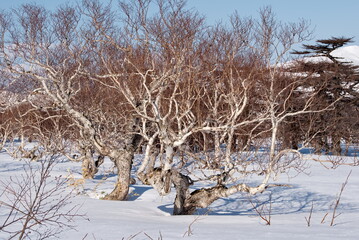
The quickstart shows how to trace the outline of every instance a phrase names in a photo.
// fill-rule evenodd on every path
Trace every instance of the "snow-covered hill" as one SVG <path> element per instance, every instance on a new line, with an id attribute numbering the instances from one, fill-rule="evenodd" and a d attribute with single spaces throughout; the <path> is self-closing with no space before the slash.
<path id="1" fill-rule="evenodd" d="M 348 46 L 342 47 L 332 52 L 332 56 L 336 57 L 340 57 L 343 58 L 344 61 L 351 62 L 356 65 L 359 65 L 359 46 L 354 45 L 352 46 Z"/>
<path id="2" fill-rule="evenodd" d="M 347 46 L 339 48 L 335 50 L 330 54 L 333 55 L 331 56 L 340 58 L 339 61 L 341 61 L 351 63 L 355 65 L 359 65 L 359 46 L 354 45 L 352 46 Z M 308 57 L 300 58 L 297 60 L 301 60 L 305 62 L 330 62 L 332 61 L 328 58 L 323 56 L 312 56 Z M 289 67 L 294 65 L 292 64 L 296 62 L 297 61 L 289 61 L 283 65 Z"/>

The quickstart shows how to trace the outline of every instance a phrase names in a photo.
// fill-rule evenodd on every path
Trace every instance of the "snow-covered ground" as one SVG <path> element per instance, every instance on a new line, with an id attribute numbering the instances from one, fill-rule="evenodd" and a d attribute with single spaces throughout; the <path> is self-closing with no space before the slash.
<path id="1" fill-rule="evenodd" d="M 245 194 L 236 194 L 229 198 L 216 201 L 210 208 L 199 211 L 197 215 L 189 216 L 171 216 L 174 191 L 168 196 L 160 197 L 151 187 L 138 184 L 132 186 L 129 201 L 105 201 L 98 198 L 112 190 L 116 177 L 111 171 L 112 163 L 107 160 L 94 180 L 81 181 L 81 164 L 65 161 L 57 164 L 53 171 L 51 176 L 70 176 L 72 181 L 76 180 L 78 193 L 73 200 L 73 204 L 82 204 L 80 212 L 86 214 L 86 218 L 79 218 L 76 223 L 78 231 L 70 230 L 61 234 L 59 239 L 105 239 L 180 239 L 184 238 L 195 239 L 301 239 L 358 239 L 359 233 L 359 167 L 341 166 L 334 170 L 325 168 L 317 162 L 308 162 L 309 166 L 306 172 L 292 179 L 282 176 L 277 183 L 291 184 L 291 187 L 284 187 L 272 188 L 259 196 L 250 198 Z M 20 175 L 23 171 L 24 161 L 14 160 L 5 153 L 0 152 L 0 180 L 7 179 L 11 176 Z M 343 193 L 337 213 L 342 214 L 335 219 L 335 225 L 331 227 L 330 223 L 333 212 L 333 205 L 342 185 L 351 170 L 352 172 L 347 185 Z M 264 207 L 264 214 L 271 205 L 271 226 L 266 225 L 260 218 L 252 206 Z M 310 228 L 305 219 L 310 215 L 313 202 L 313 209 Z M 0 231 L 0 239 L 7 239 L 6 235 Z M 0 224 L 6 215 L 1 210 Z M 320 223 L 327 213 L 324 223 Z"/>

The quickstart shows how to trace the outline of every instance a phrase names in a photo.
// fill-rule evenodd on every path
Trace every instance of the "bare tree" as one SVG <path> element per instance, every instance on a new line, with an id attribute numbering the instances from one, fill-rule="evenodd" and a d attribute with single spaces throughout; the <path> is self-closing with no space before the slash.
<path id="1" fill-rule="evenodd" d="M 53 178 L 50 174 L 57 161 L 57 156 L 50 156 L 49 159 L 45 159 L 39 163 L 36 167 L 28 162 L 24 164 L 24 171 L 22 175 L 10 178 L 0 182 L 0 207 L 4 210 L 5 216 L 4 221 L 0 223 L 0 230 L 8 235 L 9 239 L 17 238 L 20 239 L 45 239 L 56 236 L 67 229 L 75 229 L 74 220 L 84 216 L 78 213 L 79 205 L 72 205 L 71 198 L 73 197 L 72 193 L 67 191 L 67 179 L 59 177 Z"/>
<path id="2" fill-rule="evenodd" d="M 125 26 L 124 31 L 126 35 L 119 38 L 107 31 L 106 27 L 98 23 L 94 26 L 103 34 L 108 52 L 102 50 L 99 54 L 106 72 L 102 74 L 92 75 L 95 80 L 117 90 L 125 99 L 141 122 L 141 134 L 147 143 L 147 147 L 145 159 L 139 170 L 139 176 L 145 182 L 149 182 L 162 194 L 166 194 L 170 191 L 171 177 L 171 170 L 174 164 L 173 160 L 175 149 L 181 147 L 192 134 L 198 130 L 199 124 L 193 113 L 194 104 L 200 96 L 200 92 L 196 91 L 198 85 L 195 81 L 196 72 L 197 46 L 195 41 L 199 36 L 203 20 L 196 12 L 184 10 L 184 1 L 158 1 L 159 15 L 149 18 L 147 14 L 150 1 L 139 1 L 131 4 L 121 3 L 121 8 L 125 17 L 124 22 Z M 163 161 L 155 171 L 150 166 L 148 174 L 143 173 L 149 163 L 151 151 L 156 140 L 160 143 L 163 153 Z M 96 15 L 92 13 L 91 18 L 96 19 Z M 105 81 L 108 77 L 110 82 Z"/>
<path id="3" fill-rule="evenodd" d="M 306 108 L 296 112 L 291 112 L 286 107 L 286 101 L 281 106 L 278 101 L 281 97 L 285 101 L 290 98 L 295 88 L 293 87 L 298 80 L 291 78 L 294 83 L 278 85 L 283 79 L 279 76 L 284 75 L 284 69 L 278 64 L 283 60 L 293 44 L 305 40 L 307 36 L 307 26 L 304 22 L 287 25 L 276 22 L 269 8 L 265 8 L 260 13 L 260 19 L 246 22 L 235 15 L 232 20 L 234 32 L 241 32 L 245 38 L 233 37 L 239 40 L 240 47 L 227 53 L 228 67 L 228 72 L 223 71 L 223 75 L 227 80 L 236 75 L 237 83 L 231 87 L 222 95 L 228 105 L 225 121 L 220 123 L 217 127 L 207 127 L 203 130 L 222 131 L 226 144 L 224 170 L 219 175 L 209 176 L 210 179 L 216 180 L 217 184 L 213 187 L 199 189 L 187 195 L 184 201 L 182 214 L 192 213 L 198 207 L 206 207 L 218 198 L 228 196 L 238 192 L 247 192 L 251 194 L 262 193 L 269 185 L 269 181 L 278 174 L 291 168 L 300 169 L 300 164 L 296 164 L 297 157 L 286 157 L 287 152 L 294 152 L 286 149 L 278 153 L 275 147 L 278 139 L 277 132 L 278 126 L 287 116 L 305 114 Z M 262 156 L 265 159 L 258 162 L 259 158 L 252 158 L 249 164 L 254 164 L 258 166 L 247 172 L 248 161 L 243 161 L 244 155 L 238 154 L 236 159 L 231 158 L 234 133 L 242 128 L 249 128 L 249 139 L 258 139 L 269 135 L 270 142 L 268 156 Z M 242 182 L 234 174 L 241 174 L 245 176 L 251 173 L 263 174 L 263 181 L 258 186 L 251 186 Z M 249 62 L 247 66 L 239 66 L 238 56 L 244 56 Z M 249 113 L 245 111 L 251 101 L 257 103 L 260 107 L 251 109 Z M 249 68 L 257 71 L 244 71 Z M 228 56 L 236 56 L 238 58 L 229 58 Z M 239 149 L 240 153 L 246 149 Z M 233 186 L 226 187 L 227 183 Z M 232 42 L 231 46 L 237 46 Z M 219 82 L 223 86 L 225 82 Z M 281 110 L 278 106 L 284 107 Z"/>
<path id="4" fill-rule="evenodd" d="M 330 109 L 329 105 L 317 110 L 311 109 L 316 92 L 309 93 L 302 108 L 294 110 L 288 105 L 303 78 L 288 74 L 287 69 L 279 63 L 285 60 L 292 46 L 307 39 L 310 34 L 307 25 L 304 21 L 297 24 L 283 24 L 276 21 L 270 9 L 266 8 L 261 11 L 259 20 L 243 20 L 236 16 L 232 17 L 232 29 L 228 31 L 225 27 L 218 26 L 217 30 L 210 32 L 204 32 L 201 26 L 202 20 L 194 13 L 184 9 L 184 1 L 158 1 L 158 16 L 148 18 L 149 1 L 140 1 L 132 4 L 121 3 L 122 10 L 125 16 L 125 34 L 121 39 L 100 22 L 94 20 L 96 29 L 102 33 L 104 48 L 100 53 L 101 63 L 105 68 L 106 73 L 91 75 L 94 80 L 117 90 L 132 108 L 142 123 L 140 131 L 147 143 L 146 155 L 139 172 L 142 181 L 151 184 L 161 195 L 168 194 L 173 183 L 177 192 L 174 214 L 190 214 L 198 207 L 206 207 L 218 198 L 228 196 L 237 192 L 248 192 L 252 194 L 263 192 L 268 186 L 270 180 L 279 174 L 293 168 L 301 171 L 300 152 L 288 149 L 277 152 L 278 130 L 286 118 Z M 188 190 L 193 181 L 174 161 L 175 149 L 179 149 L 197 132 L 211 132 L 214 137 L 215 154 L 216 160 L 223 169 L 218 169 L 218 174 L 204 178 L 217 182 L 215 186 L 195 191 L 190 194 Z M 269 153 L 266 161 L 258 162 L 252 161 L 259 166 L 255 172 L 265 174 L 262 183 L 257 186 L 250 186 L 241 182 L 233 175 L 246 169 L 248 163 L 244 161 L 233 161 L 232 154 L 236 134 L 242 128 L 249 128 L 249 139 L 269 136 Z M 155 158 L 149 155 L 163 152 L 162 162 L 155 164 Z M 201 110 L 196 114 L 195 104 L 201 101 L 206 101 Z M 260 107 L 250 111 L 248 106 L 251 101 L 256 102 Z M 150 151 L 157 140 L 160 146 L 159 151 Z M 226 144 L 225 154 L 221 155 L 220 144 Z M 203 51 L 203 46 L 207 47 L 208 54 Z M 92 13 L 91 18 L 96 20 L 96 15 Z M 148 167 L 149 172 L 145 175 L 144 170 Z M 215 37 L 205 38 L 212 33 Z M 219 160 L 223 155 L 224 161 Z"/>
<path id="5" fill-rule="evenodd" d="M 130 179 L 131 164 L 138 137 L 133 132 L 133 124 L 127 124 L 121 130 L 124 135 L 109 144 L 103 140 L 104 130 L 97 121 L 98 119 L 89 112 L 86 105 L 76 104 L 80 101 L 83 90 L 92 89 L 91 93 L 95 92 L 92 83 L 86 76 L 87 69 L 96 70 L 95 66 L 91 59 L 93 56 L 92 43 L 98 33 L 94 28 L 90 19 L 80 23 L 80 12 L 77 8 L 65 5 L 52 14 L 40 6 L 26 4 L 14 11 L 15 17 L 11 25 L 2 25 L 3 30 L 2 53 L 5 59 L 3 67 L 10 72 L 14 80 L 26 79 L 26 83 L 32 87 L 30 96 L 44 96 L 48 101 L 47 107 L 54 107 L 62 110 L 76 125 L 83 141 L 81 145 L 85 146 L 89 145 L 103 156 L 107 156 L 114 162 L 118 169 L 119 178 L 115 190 L 106 198 L 122 200 L 126 198 Z M 36 97 L 27 99 L 36 108 L 41 108 L 41 102 Z M 89 0 L 86 6 L 91 7 Z M 101 9 L 107 11 L 109 7 Z M 92 171 L 89 176 L 94 176 Z M 95 8 L 91 10 L 102 10 Z"/>

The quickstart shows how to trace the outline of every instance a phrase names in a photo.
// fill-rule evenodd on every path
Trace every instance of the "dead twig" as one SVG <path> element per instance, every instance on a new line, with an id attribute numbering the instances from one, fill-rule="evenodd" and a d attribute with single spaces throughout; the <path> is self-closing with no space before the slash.
<path id="1" fill-rule="evenodd" d="M 333 207 L 333 212 L 331 220 L 330 226 L 334 226 L 335 225 L 334 223 L 335 219 L 341 215 L 341 213 L 337 214 L 337 209 L 340 203 L 340 202 L 342 195 L 343 192 L 348 182 L 348 180 L 352 172 L 352 170 L 351 170 L 348 175 L 345 181 L 342 185 L 338 196 L 335 202 L 334 209 Z"/>
<path id="2" fill-rule="evenodd" d="M 262 204 L 262 205 L 253 203 L 252 199 L 250 199 L 250 202 L 253 208 L 261 219 L 267 224 L 265 225 L 271 225 L 271 221 L 272 203 L 272 193 L 270 193 L 269 198 L 269 207 L 268 204 Z M 260 205 L 260 207 L 258 206 Z"/>
<path id="3" fill-rule="evenodd" d="M 305 217 L 306 223 L 307 221 L 307 226 L 310 227 L 312 214 L 313 212 L 314 204 L 312 201 L 310 212 L 308 217 L 309 218 Z"/>
<path id="4" fill-rule="evenodd" d="M 192 228 L 193 224 L 202 219 L 199 218 L 203 215 L 201 215 L 197 216 L 188 226 L 188 230 L 183 234 L 183 237 L 188 236 L 188 237 L 193 235 L 193 230 Z"/>

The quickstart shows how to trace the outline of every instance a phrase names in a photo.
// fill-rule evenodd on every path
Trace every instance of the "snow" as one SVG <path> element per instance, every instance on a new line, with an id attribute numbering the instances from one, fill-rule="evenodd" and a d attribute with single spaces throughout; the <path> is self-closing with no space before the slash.
<path id="1" fill-rule="evenodd" d="M 354 65 L 359 65 L 359 46 L 355 45 L 351 45 L 353 46 L 347 46 L 341 47 L 335 50 L 330 54 L 335 57 L 342 58 L 337 60 L 351 63 Z M 329 63 L 332 61 L 328 58 L 323 56 L 313 56 L 309 57 L 305 57 L 297 59 L 302 61 L 306 63 L 310 62 L 315 63 L 325 62 Z M 289 61 L 287 62 L 278 64 L 278 66 L 288 67 L 292 67 L 296 62 L 297 61 Z M 301 73 L 296 73 L 296 75 L 301 76 Z"/>
<path id="2" fill-rule="evenodd" d="M 332 52 L 331 51 L 331 56 L 340 58 L 339 61 L 348 62 L 353 64 L 354 65 L 359 65 L 359 46 L 354 45 L 352 46 L 348 46 L 342 47 L 337 49 Z M 331 62 L 330 58 L 318 56 L 320 57 L 307 57 L 303 58 L 304 62 Z"/>
<path id="3" fill-rule="evenodd" d="M 174 191 L 168 196 L 160 197 L 155 190 L 150 187 L 138 183 L 132 186 L 129 201 L 110 201 L 100 200 L 100 197 L 112 190 L 117 176 L 112 171 L 113 165 L 107 158 L 94 180 L 81 180 L 81 164 L 67 161 L 59 162 L 54 169 L 53 176 L 67 176 L 77 183 L 73 203 L 82 205 L 80 212 L 86 214 L 86 218 L 77 219 L 77 231 L 72 230 L 66 231 L 60 235 L 60 239 L 160 239 L 179 239 L 183 238 L 196 239 L 286 239 L 291 238 L 292 240 L 309 238 L 314 239 L 358 239 L 359 229 L 359 167 L 341 166 L 336 169 L 327 169 L 317 162 L 310 162 L 307 170 L 295 178 L 291 179 L 284 175 L 276 182 L 290 184 L 292 187 L 283 187 L 271 188 L 263 194 L 250 198 L 245 194 L 237 194 L 225 199 L 219 199 L 210 208 L 201 210 L 194 216 L 171 216 L 174 197 Z M 11 176 L 20 175 L 23 170 L 24 161 L 14 160 L 5 153 L 0 152 L 0 180 L 7 179 Z M 341 215 L 335 219 L 335 226 L 331 227 L 330 223 L 334 203 L 342 185 L 351 170 L 352 173 L 342 196 L 338 211 Z M 270 194 L 272 199 L 271 226 L 266 225 L 253 208 L 256 204 L 269 207 Z M 310 228 L 304 218 L 308 216 L 313 202 L 313 211 Z M 6 239 L 6 235 L 0 232 L 0 239 Z M 0 224 L 5 216 L 2 212 L 0 216 Z M 138 155 L 135 160 L 140 161 L 142 156 Z M 322 225 L 322 218 L 329 213 Z M 315 156 L 322 159 L 326 156 Z M 255 179 L 248 180 L 255 183 Z M 69 184 L 69 189 L 74 187 Z"/>
<path id="4" fill-rule="evenodd" d="M 335 57 L 339 57 L 343 58 L 344 61 L 351 62 L 355 65 L 359 65 L 359 46 L 354 45 L 352 46 L 348 46 L 342 47 L 333 51 L 331 54 L 331 55 Z"/>

